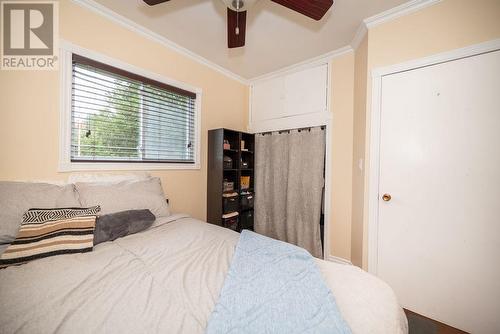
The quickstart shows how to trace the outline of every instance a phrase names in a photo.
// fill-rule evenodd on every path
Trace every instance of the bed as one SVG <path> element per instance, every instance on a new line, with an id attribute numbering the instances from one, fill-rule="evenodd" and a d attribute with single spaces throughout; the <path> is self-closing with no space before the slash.
<path id="1" fill-rule="evenodd" d="M 239 233 L 191 218 L 183 214 L 174 214 L 156 220 L 152 227 L 142 232 L 95 246 L 93 251 L 89 253 L 55 256 L 0 270 L 0 332 L 9 333 L 203 333 L 223 285 L 239 237 Z M 391 289 L 384 282 L 354 266 L 315 259 L 324 279 L 334 295 L 342 315 L 354 333 L 408 333 L 406 318 Z"/>

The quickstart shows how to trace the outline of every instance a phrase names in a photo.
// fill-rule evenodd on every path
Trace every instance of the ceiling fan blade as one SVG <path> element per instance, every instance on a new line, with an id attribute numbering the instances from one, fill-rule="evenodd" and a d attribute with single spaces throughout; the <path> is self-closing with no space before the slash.
<path id="1" fill-rule="evenodd" d="M 156 5 L 161 3 L 169 1 L 170 0 L 143 0 L 144 2 L 150 6 Z"/>
<path id="2" fill-rule="evenodd" d="M 315 20 L 319 21 L 325 14 L 333 4 L 333 0 L 270 0 L 290 9 L 309 17 Z"/>
<path id="3" fill-rule="evenodd" d="M 227 26 L 228 44 L 228 48 L 234 48 L 241 47 L 245 45 L 246 20 L 246 11 L 237 12 L 232 10 L 228 8 L 227 11 Z"/>

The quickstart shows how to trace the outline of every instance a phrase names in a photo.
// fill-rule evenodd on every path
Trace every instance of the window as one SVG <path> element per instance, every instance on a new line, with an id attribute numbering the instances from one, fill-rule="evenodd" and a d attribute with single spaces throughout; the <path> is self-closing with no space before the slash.
<path id="1" fill-rule="evenodd" d="M 197 164 L 197 132 L 196 116 L 197 94 L 159 81 L 75 54 L 71 54 L 71 94 L 70 108 L 71 128 L 67 145 L 71 146 L 67 150 L 71 163 L 120 163 Z"/>

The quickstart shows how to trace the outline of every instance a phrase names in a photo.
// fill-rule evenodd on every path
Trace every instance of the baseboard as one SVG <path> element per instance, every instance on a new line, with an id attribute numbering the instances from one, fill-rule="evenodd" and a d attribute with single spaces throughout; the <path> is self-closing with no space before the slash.
<path id="1" fill-rule="evenodd" d="M 334 262 L 336 263 L 352 265 L 352 262 L 346 259 L 338 257 L 331 255 L 327 255 L 325 258 L 326 261 Z"/>

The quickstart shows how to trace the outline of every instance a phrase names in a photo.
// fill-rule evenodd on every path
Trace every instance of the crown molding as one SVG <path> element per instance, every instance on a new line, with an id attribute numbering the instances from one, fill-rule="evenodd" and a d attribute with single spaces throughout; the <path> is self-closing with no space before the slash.
<path id="1" fill-rule="evenodd" d="M 361 22 L 350 45 L 353 50 L 357 50 L 357 49 L 363 40 L 368 31 L 368 30 L 364 22 Z"/>
<path id="2" fill-rule="evenodd" d="M 369 29 L 379 25 L 398 18 L 407 15 L 425 8 L 437 4 L 443 0 L 412 0 L 405 3 L 370 17 L 363 20 L 363 24 Z"/>
<path id="3" fill-rule="evenodd" d="M 358 48 L 369 29 L 398 18 L 412 13 L 421 10 L 425 8 L 437 4 L 443 0 L 412 0 L 405 3 L 370 17 L 364 19 L 360 24 L 350 45 L 355 50 Z"/>
<path id="4" fill-rule="evenodd" d="M 308 59 L 304 61 L 287 66 L 272 72 L 267 73 L 263 75 L 249 79 L 248 82 L 250 85 L 261 81 L 268 80 L 275 77 L 281 76 L 285 74 L 292 73 L 298 71 L 321 64 L 324 64 L 335 58 L 354 51 L 352 47 L 348 45 L 313 58 Z"/>
<path id="5" fill-rule="evenodd" d="M 367 18 L 361 22 L 350 45 L 338 49 L 310 59 L 249 79 L 240 76 L 221 66 L 216 64 L 201 56 L 154 32 L 144 27 L 98 3 L 93 0 L 72 0 L 74 3 L 91 10 L 130 30 L 139 34 L 170 49 L 195 61 L 242 84 L 250 85 L 259 81 L 266 80 L 277 76 L 296 71 L 322 63 L 326 63 L 332 59 L 347 53 L 355 51 L 359 46 L 369 29 L 379 25 L 436 4 L 443 0 L 412 0 L 383 12 Z"/>
<path id="6" fill-rule="evenodd" d="M 313 58 L 283 68 L 266 74 L 249 79 L 247 83 L 253 84 L 259 81 L 266 80 L 271 78 L 318 64 L 326 62 L 345 53 L 355 51 L 359 46 L 369 29 L 379 25 L 434 5 L 442 1 L 443 0 L 412 0 L 405 3 L 365 19 L 361 22 L 350 45 L 341 48 Z"/>
<path id="7" fill-rule="evenodd" d="M 71 0 L 75 3 L 107 18 L 114 22 L 119 24 L 124 27 L 166 47 L 201 64 L 206 66 L 215 71 L 243 84 L 248 85 L 248 80 L 228 70 L 189 50 L 166 38 L 144 27 L 98 3 L 92 0 Z"/>

